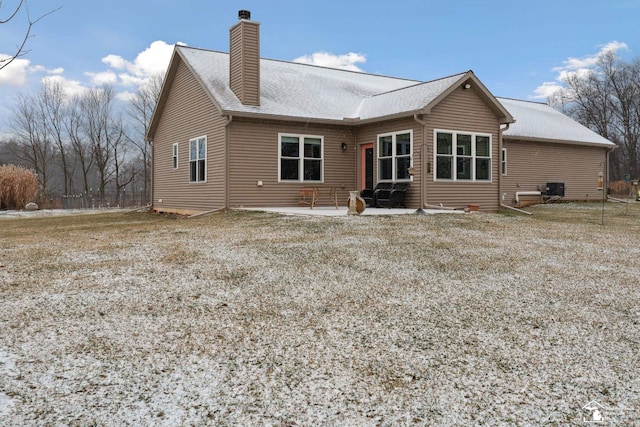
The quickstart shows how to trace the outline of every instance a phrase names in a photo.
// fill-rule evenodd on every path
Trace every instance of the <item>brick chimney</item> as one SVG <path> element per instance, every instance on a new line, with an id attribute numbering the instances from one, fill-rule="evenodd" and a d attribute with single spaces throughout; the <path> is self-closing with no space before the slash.
<path id="1" fill-rule="evenodd" d="M 230 87 L 238 99 L 245 105 L 260 106 L 260 56 L 259 23 L 250 20 L 250 12 L 246 10 L 240 10 L 238 13 L 239 22 L 230 28 Z"/>

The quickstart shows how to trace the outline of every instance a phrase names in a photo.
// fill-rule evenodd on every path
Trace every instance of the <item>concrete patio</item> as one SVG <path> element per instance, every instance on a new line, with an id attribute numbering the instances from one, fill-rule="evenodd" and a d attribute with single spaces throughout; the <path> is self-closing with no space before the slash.
<path id="1" fill-rule="evenodd" d="M 256 211 L 271 212 L 286 215 L 327 216 L 347 216 L 347 207 L 339 207 L 339 209 L 329 206 L 317 206 L 312 209 L 308 207 L 273 207 L 251 208 L 242 208 L 238 210 Z M 368 207 L 359 215 L 363 216 L 384 215 L 392 215 L 415 214 L 416 209 L 386 208 L 374 208 Z M 436 214 L 462 214 L 466 212 L 458 210 L 424 209 L 424 213 L 429 215 Z"/>

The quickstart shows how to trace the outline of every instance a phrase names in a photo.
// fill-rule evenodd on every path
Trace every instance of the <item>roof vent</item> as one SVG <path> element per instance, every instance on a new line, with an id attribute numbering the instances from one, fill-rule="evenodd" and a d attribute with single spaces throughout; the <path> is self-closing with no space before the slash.
<path id="1" fill-rule="evenodd" d="M 238 15 L 238 19 L 241 20 L 250 20 L 251 14 L 251 12 L 247 10 L 239 10 Z"/>

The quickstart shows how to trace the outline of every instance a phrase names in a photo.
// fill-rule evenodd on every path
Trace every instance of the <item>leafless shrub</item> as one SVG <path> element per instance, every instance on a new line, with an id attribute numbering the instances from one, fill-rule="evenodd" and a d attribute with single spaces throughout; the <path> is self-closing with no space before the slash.
<path id="1" fill-rule="evenodd" d="M 621 196 L 629 195 L 632 189 L 632 184 L 621 180 L 619 181 L 610 182 L 608 186 L 609 194 Z"/>
<path id="2" fill-rule="evenodd" d="M 36 174 L 32 170 L 14 165 L 5 165 L 0 167 L 0 206 L 10 209 L 23 209 L 27 203 L 34 201 L 38 191 L 38 182 Z"/>

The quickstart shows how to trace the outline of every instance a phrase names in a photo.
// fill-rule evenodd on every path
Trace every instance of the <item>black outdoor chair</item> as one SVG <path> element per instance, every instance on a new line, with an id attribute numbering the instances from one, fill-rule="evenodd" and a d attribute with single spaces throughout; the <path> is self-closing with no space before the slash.
<path id="1" fill-rule="evenodd" d="M 387 188 L 374 191 L 374 199 L 375 207 L 385 207 L 389 208 L 398 207 L 406 208 L 405 201 L 407 191 L 409 187 L 409 183 L 395 183 L 391 188 Z"/>
<path id="2" fill-rule="evenodd" d="M 382 183 L 378 183 L 374 189 L 366 189 L 366 188 L 361 191 L 360 195 L 365 201 L 367 207 L 376 207 L 376 196 L 379 191 L 388 190 L 393 190 L 393 183 L 383 182 Z"/>

